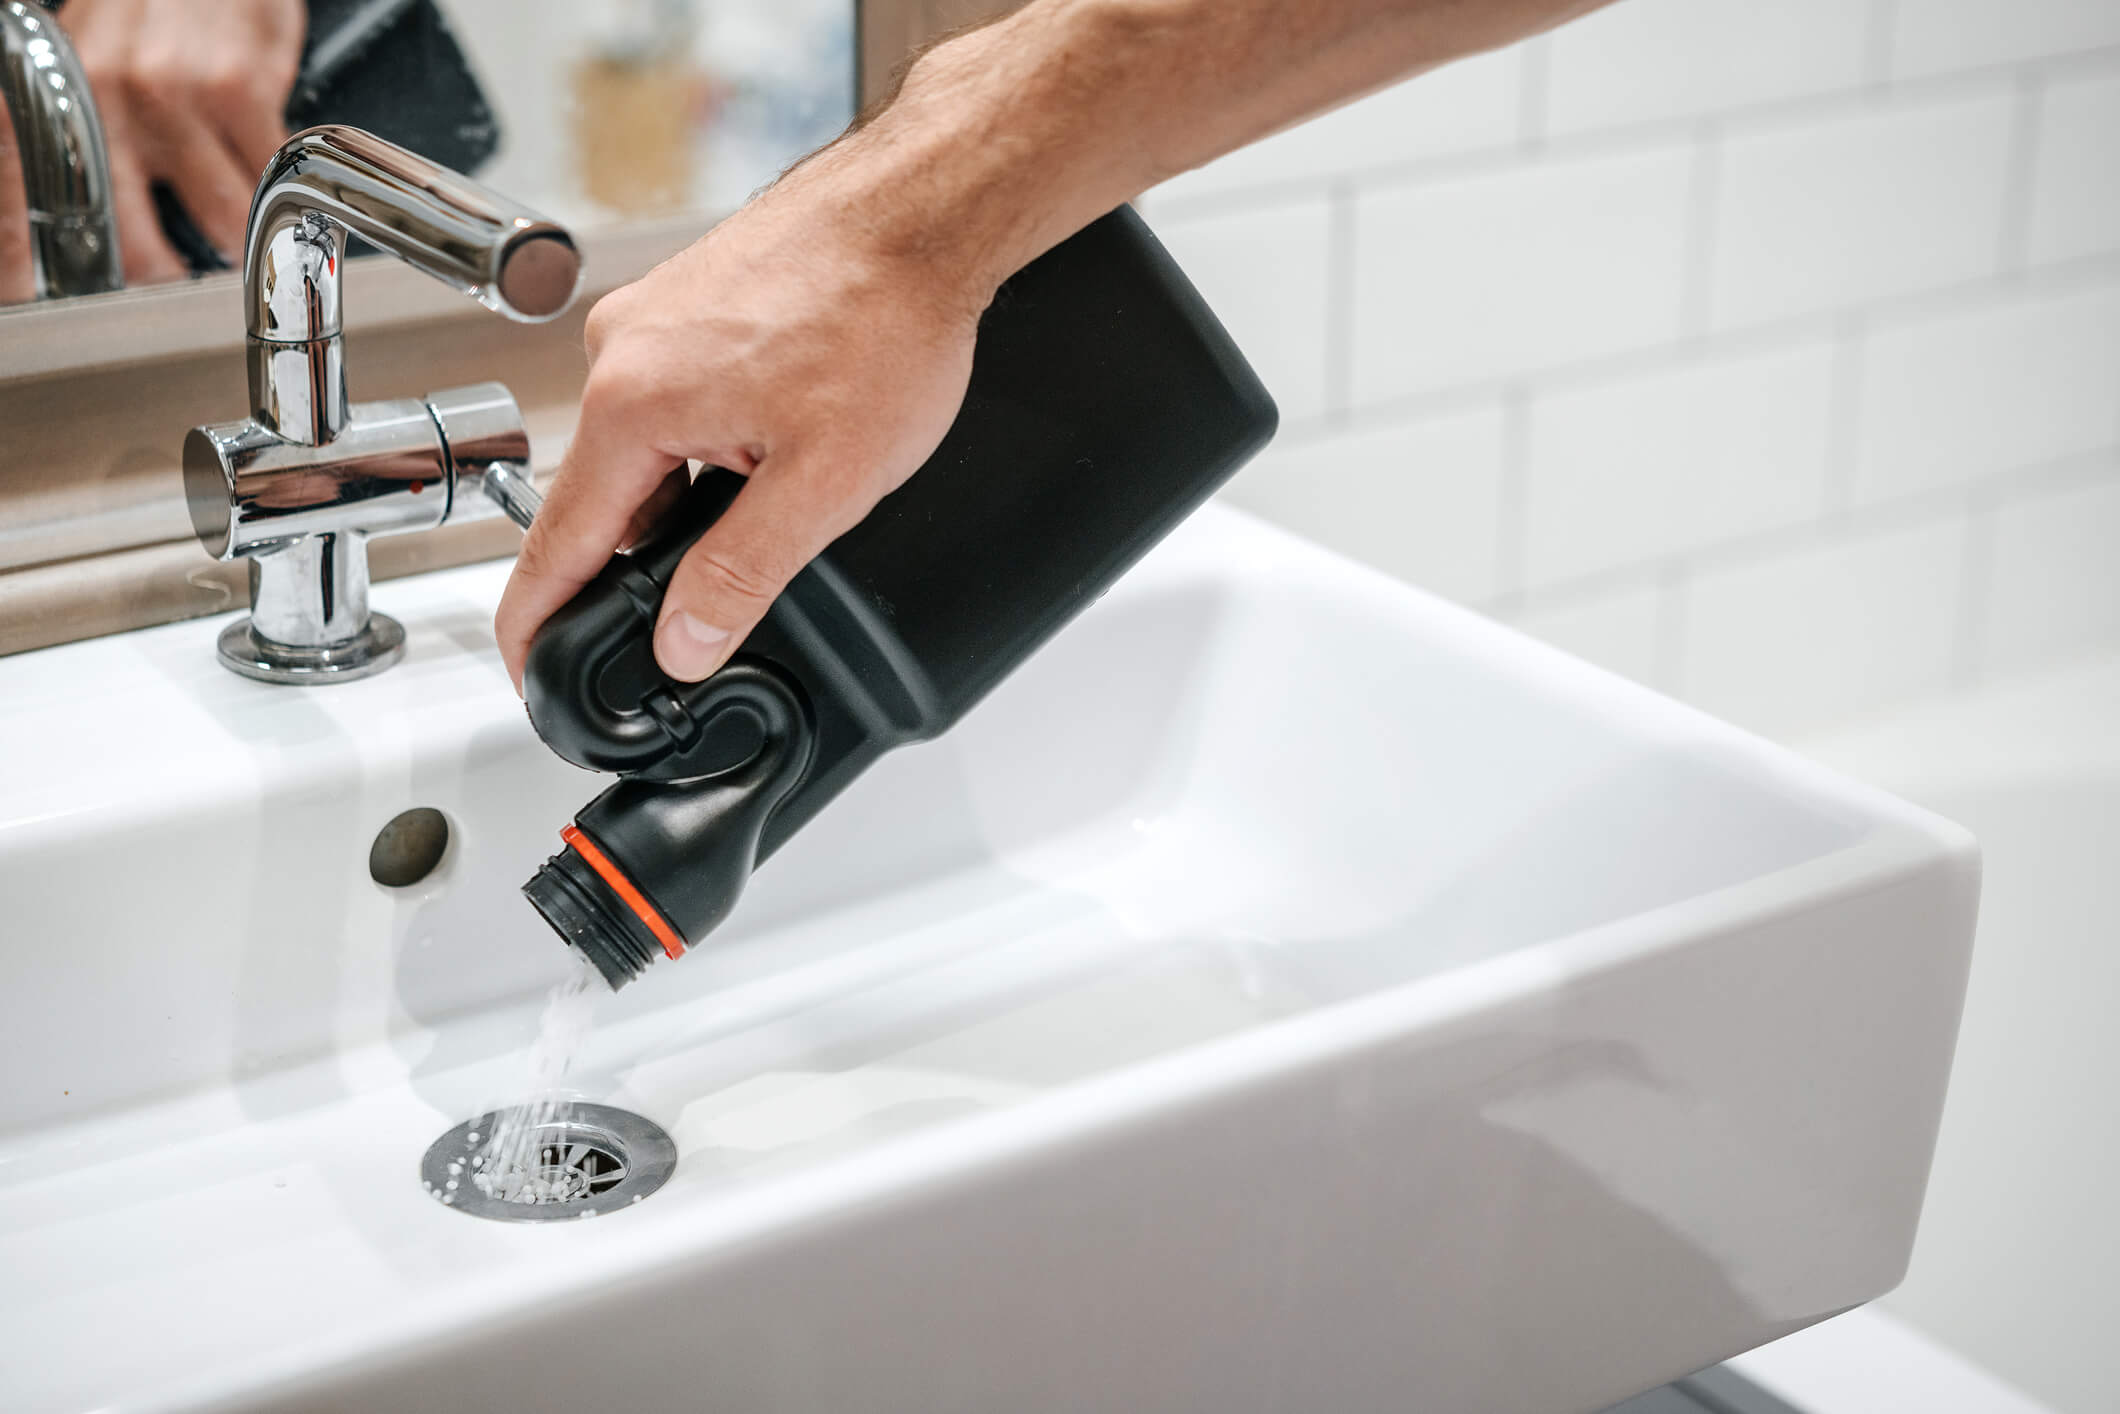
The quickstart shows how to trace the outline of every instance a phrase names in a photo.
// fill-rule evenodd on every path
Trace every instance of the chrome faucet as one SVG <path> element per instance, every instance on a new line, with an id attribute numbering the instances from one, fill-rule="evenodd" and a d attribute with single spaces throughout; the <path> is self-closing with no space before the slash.
<path id="1" fill-rule="evenodd" d="M 578 251 L 566 230 L 467 179 L 361 130 L 332 124 L 293 135 L 266 167 L 251 208 L 243 266 L 251 417 L 192 429 L 184 445 L 185 492 L 198 539 L 217 560 L 249 559 L 252 614 L 221 633 L 218 648 L 223 665 L 246 676 L 280 684 L 347 681 L 385 669 L 403 653 L 403 628 L 368 607 L 367 539 L 504 511 L 525 525 L 537 502 L 529 481 L 527 434 L 511 394 L 495 383 L 349 407 L 346 400 L 341 309 L 343 239 L 350 232 L 514 320 L 541 323 L 570 304 L 581 272 Z"/>
<path id="2" fill-rule="evenodd" d="M 100 293 L 122 287 L 122 279 L 106 149 L 100 117 L 78 59 L 64 31 L 43 8 L 16 0 L 0 2 L 0 89 L 11 118 L 20 157 L 39 298 Z"/>

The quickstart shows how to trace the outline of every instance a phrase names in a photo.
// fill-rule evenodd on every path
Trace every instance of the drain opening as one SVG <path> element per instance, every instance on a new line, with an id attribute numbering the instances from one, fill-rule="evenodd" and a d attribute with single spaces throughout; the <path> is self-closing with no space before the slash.
<path id="1" fill-rule="evenodd" d="M 489 1145 L 503 1114 L 494 1111 L 453 1127 L 430 1145 L 421 1163 L 422 1185 L 431 1197 L 456 1210 L 500 1221 L 535 1222 L 585 1218 L 627 1207 L 659 1189 L 675 1169 L 676 1149 L 666 1132 L 646 1118 L 610 1106 L 573 1102 L 557 1105 L 533 1125 L 521 1154 L 528 1160 L 500 1173 Z"/>
<path id="2" fill-rule="evenodd" d="M 512 1162 L 502 1162 L 491 1144 L 473 1150 L 469 1168 L 472 1186 L 490 1197 L 516 1203 L 584 1202 L 617 1186 L 628 1174 L 625 1159 L 600 1132 L 577 1125 L 555 1123 L 534 1128 L 525 1151 Z"/>

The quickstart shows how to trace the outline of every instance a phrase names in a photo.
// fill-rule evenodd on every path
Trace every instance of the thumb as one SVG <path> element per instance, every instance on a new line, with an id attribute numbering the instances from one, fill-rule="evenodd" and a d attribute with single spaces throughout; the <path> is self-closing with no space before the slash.
<path id="1" fill-rule="evenodd" d="M 682 559 L 665 594 L 654 640 L 656 659 L 664 674 L 681 681 L 700 681 L 717 670 L 737 649 L 792 578 L 868 509 L 866 504 L 844 504 L 815 494 L 816 481 L 792 464 L 760 463 L 730 506 Z"/>

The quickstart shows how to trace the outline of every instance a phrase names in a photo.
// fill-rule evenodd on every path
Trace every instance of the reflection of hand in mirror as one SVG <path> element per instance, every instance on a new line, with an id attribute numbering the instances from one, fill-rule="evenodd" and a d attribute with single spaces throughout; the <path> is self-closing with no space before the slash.
<path id="1" fill-rule="evenodd" d="M 37 296 L 20 157 L 7 105 L 0 101 L 0 305 L 28 302 Z"/>
<path id="2" fill-rule="evenodd" d="M 306 23 L 305 0 L 72 0 L 61 13 L 87 74 L 105 129 L 125 282 L 135 285 L 183 278 L 189 268 L 164 235 L 150 194 L 157 180 L 171 187 L 198 227 L 231 263 L 239 260 L 251 197 L 259 174 L 287 134 L 282 114 L 297 74 Z"/>

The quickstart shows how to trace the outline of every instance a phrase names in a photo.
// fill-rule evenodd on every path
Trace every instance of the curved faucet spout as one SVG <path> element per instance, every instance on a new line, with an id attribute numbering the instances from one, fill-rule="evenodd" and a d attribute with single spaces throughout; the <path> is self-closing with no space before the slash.
<path id="1" fill-rule="evenodd" d="M 580 274 L 579 253 L 565 228 L 456 173 L 354 127 L 324 124 L 290 137 L 264 169 L 252 204 L 244 262 L 247 329 L 251 336 L 276 342 L 301 342 L 340 333 L 340 232 L 350 232 L 505 316 L 524 322 L 541 322 L 559 314 L 573 298 Z"/>
<path id="2" fill-rule="evenodd" d="M 326 124 L 295 134 L 280 148 L 263 173 L 251 208 L 244 260 L 244 292 L 253 416 L 287 440 L 310 445 L 327 444 L 344 429 L 347 415 L 341 340 L 343 237 L 349 232 L 513 320 L 538 323 L 554 317 L 571 302 L 582 270 L 578 250 L 565 228 L 462 176 L 357 128 Z"/>
<path id="3" fill-rule="evenodd" d="M 40 298 L 105 292 L 123 287 L 103 128 L 87 80 L 67 36 L 49 13 L 22 0 L 0 2 L 0 94 L 8 106 L 20 155 Z"/>

